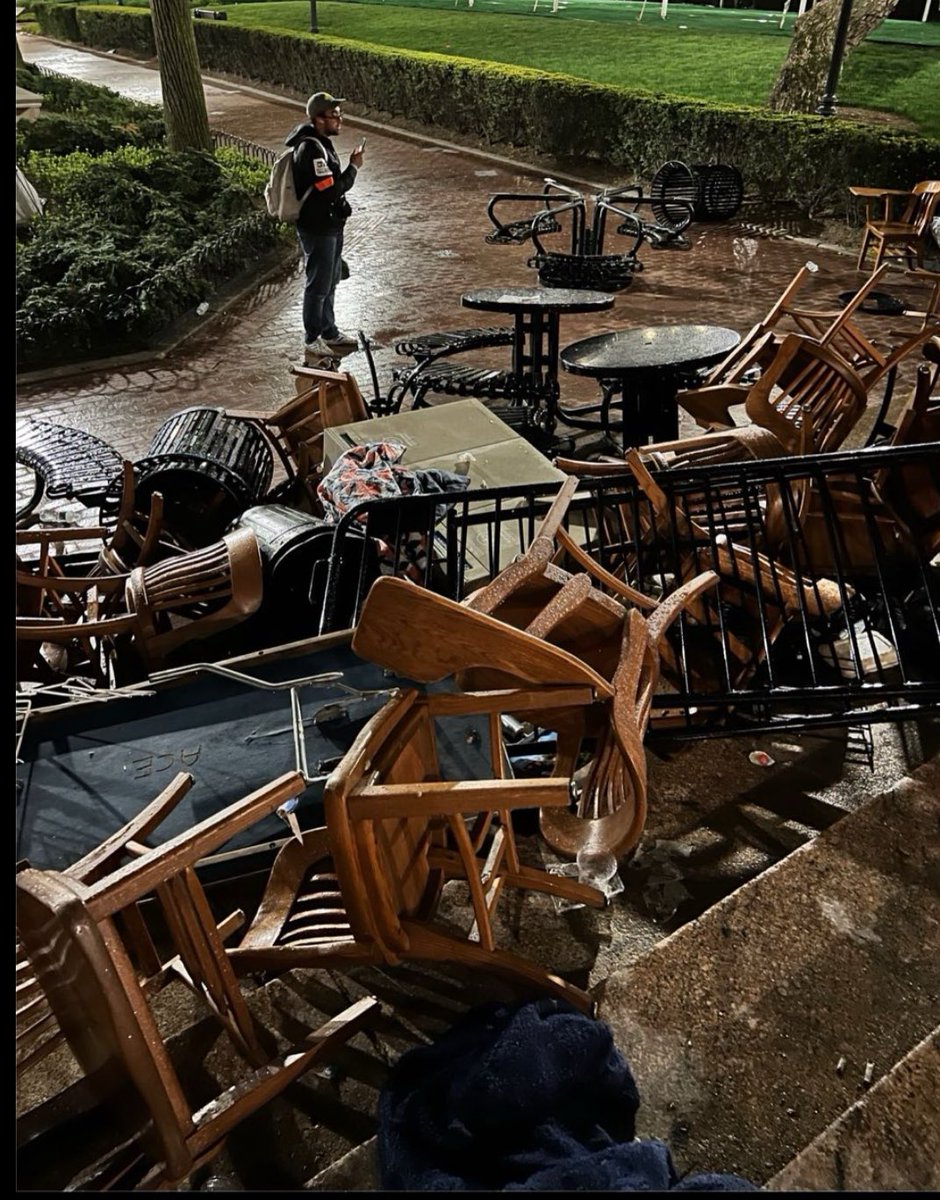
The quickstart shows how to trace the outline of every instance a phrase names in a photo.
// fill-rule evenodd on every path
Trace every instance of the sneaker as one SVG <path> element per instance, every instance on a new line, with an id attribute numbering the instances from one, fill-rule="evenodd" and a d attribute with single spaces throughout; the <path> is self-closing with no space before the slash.
<path id="1" fill-rule="evenodd" d="M 314 342 L 306 343 L 304 349 L 304 357 L 308 366 L 311 360 L 318 361 L 325 358 L 331 359 L 335 357 L 335 352 L 323 338 L 319 337 Z"/>
<path id="2" fill-rule="evenodd" d="M 358 347 L 358 338 L 342 331 L 337 331 L 336 336 L 324 338 L 330 347 L 334 349 L 341 349 Z"/>

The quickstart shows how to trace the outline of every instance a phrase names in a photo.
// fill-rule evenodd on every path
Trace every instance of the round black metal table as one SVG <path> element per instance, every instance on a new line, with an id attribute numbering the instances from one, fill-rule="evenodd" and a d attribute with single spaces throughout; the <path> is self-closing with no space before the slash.
<path id="1" fill-rule="evenodd" d="M 717 363 L 741 341 L 738 333 L 732 329 L 706 324 L 687 324 L 632 328 L 600 334 L 573 343 L 561 350 L 560 361 L 568 372 L 597 378 L 604 397 L 599 405 L 559 410 L 564 421 L 576 428 L 600 429 L 609 437 L 621 433 L 623 447 L 677 439 L 678 431 L 677 390 L 694 382 L 698 371 Z M 619 419 L 611 420 L 611 409 L 619 410 Z"/>
<path id="2" fill-rule="evenodd" d="M 560 316 L 564 313 L 580 313 L 606 310 L 613 306 L 615 297 L 608 293 L 576 289 L 530 287 L 483 288 L 465 293 L 460 300 L 464 307 L 486 311 L 512 314 L 514 319 L 514 337 L 512 347 L 512 373 L 528 382 L 527 393 L 538 403 L 537 423 L 550 435 L 557 421 L 559 338 Z"/>

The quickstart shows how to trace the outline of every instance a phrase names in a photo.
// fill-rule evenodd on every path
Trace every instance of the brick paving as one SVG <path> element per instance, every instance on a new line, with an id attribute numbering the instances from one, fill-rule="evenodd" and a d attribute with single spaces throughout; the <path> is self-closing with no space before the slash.
<path id="1" fill-rule="evenodd" d="M 391 381 L 395 340 L 412 332 L 500 322 L 461 308 L 460 294 L 473 287 L 537 283 L 535 272 L 526 265 L 530 246 L 493 246 L 483 240 L 490 228 L 485 209 L 491 191 L 539 191 L 544 170 L 483 155 L 350 117 L 338 142 L 343 160 L 364 128 L 369 130 L 366 162 L 351 196 L 355 211 L 347 229 L 346 256 L 353 272 L 337 293 L 337 314 L 341 328 L 363 331 L 382 347 L 375 355 L 381 389 Z M 168 415 L 192 404 L 271 410 L 293 395 L 290 365 L 300 360 L 302 276 L 297 258 L 208 319 L 191 336 L 164 355 L 129 365 L 104 364 L 43 379 L 27 376 L 18 381 L 17 416 L 38 415 L 97 433 L 130 459 L 144 455 L 152 435 Z M 593 333 L 634 325 L 688 321 L 717 323 L 745 332 L 764 313 L 801 264 L 811 258 L 821 269 L 813 285 L 820 302 L 830 307 L 839 292 L 859 284 L 851 254 L 800 240 L 767 235 L 744 209 L 740 221 L 690 227 L 692 249 L 686 252 L 639 251 L 645 267 L 607 313 L 563 317 L 562 344 Z M 302 114 L 304 97 L 277 97 L 230 81 L 205 83 L 211 125 L 275 149 Z M 159 75 L 153 63 L 132 62 L 20 34 L 24 58 L 48 68 L 107 86 L 138 99 L 160 102 Z M 562 400 L 570 405 L 596 397 L 593 381 L 562 375 Z M 368 397 L 373 388 L 364 354 L 356 351 L 344 361 Z M 681 433 L 696 429 L 685 417 Z M 494 364 L 507 352 L 490 352 Z"/>

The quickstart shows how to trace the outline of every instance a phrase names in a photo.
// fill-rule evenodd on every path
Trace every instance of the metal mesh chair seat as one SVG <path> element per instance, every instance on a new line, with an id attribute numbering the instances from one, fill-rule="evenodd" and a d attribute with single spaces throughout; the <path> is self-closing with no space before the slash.
<path id="1" fill-rule="evenodd" d="M 642 265 L 634 255 L 614 254 L 570 254 L 558 252 L 546 252 L 532 256 L 526 265 L 537 268 L 541 284 L 546 287 L 577 288 L 609 292 L 622 290 L 629 286 L 635 273 L 642 270 Z"/>
<path id="2" fill-rule="evenodd" d="M 422 334 L 401 340 L 395 344 L 396 354 L 410 356 L 418 361 L 478 348 L 511 344 L 513 340 L 513 328 L 505 326 L 471 328 Z"/>
<path id="3" fill-rule="evenodd" d="M 529 376 L 519 376 L 508 370 L 448 361 L 437 363 L 432 363 L 418 371 L 410 381 L 415 397 L 415 406 L 419 405 L 424 395 L 429 392 L 441 394 L 484 399 L 504 399 L 520 404 L 533 403 L 542 398 L 541 390 Z"/>
<path id="4" fill-rule="evenodd" d="M 46 494 L 51 498 L 65 497 L 93 504 L 104 495 L 111 480 L 121 471 L 122 459 L 119 453 L 101 439 L 90 433 L 37 418 L 29 418 L 23 430 L 17 434 L 15 457 L 17 462 L 32 469 L 44 482 Z"/>

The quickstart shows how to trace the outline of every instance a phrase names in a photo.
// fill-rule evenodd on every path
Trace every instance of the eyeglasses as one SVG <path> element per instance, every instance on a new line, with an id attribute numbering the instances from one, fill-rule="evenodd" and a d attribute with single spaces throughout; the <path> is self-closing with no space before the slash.
<path id="1" fill-rule="evenodd" d="M 341 109 L 336 108 L 317 114 L 317 115 L 325 119 L 342 119 L 343 113 Z"/>

